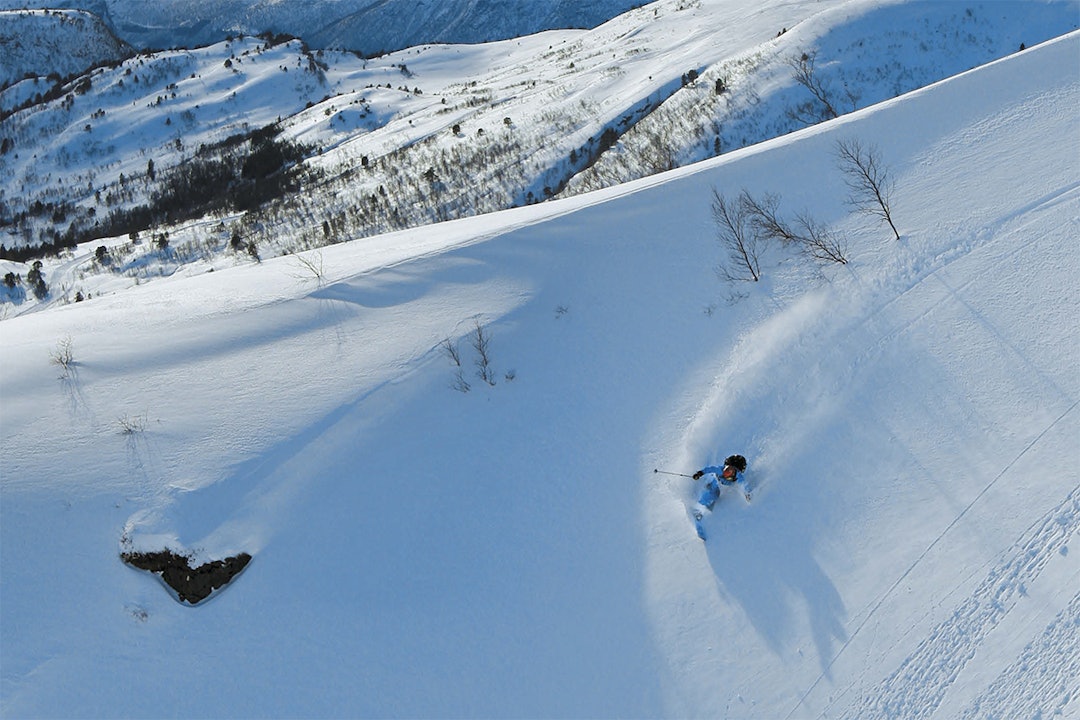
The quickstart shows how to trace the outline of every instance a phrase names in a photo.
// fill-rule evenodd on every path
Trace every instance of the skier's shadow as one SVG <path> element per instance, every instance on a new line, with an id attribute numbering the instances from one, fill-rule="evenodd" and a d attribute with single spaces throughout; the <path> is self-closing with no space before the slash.
<path id="1" fill-rule="evenodd" d="M 804 606 L 811 635 L 822 671 L 828 676 L 829 667 L 839 648 L 847 639 L 842 620 L 847 611 L 838 591 L 813 555 L 815 529 L 828 520 L 810 512 L 770 512 L 767 507 L 746 506 L 736 492 L 728 492 L 721 497 L 709 522 L 708 556 L 722 594 L 738 603 L 757 632 L 777 655 L 784 655 L 793 650 L 802 653 L 802 648 L 796 645 L 802 632 L 799 616 Z"/>

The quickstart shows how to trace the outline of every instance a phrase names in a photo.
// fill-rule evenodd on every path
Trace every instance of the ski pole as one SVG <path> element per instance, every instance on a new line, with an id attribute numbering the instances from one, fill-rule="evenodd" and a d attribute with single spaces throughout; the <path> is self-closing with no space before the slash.
<path id="1" fill-rule="evenodd" d="M 654 469 L 654 473 L 670 475 L 689 478 L 693 479 L 693 475 L 681 473 L 667 471 L 663 471 L 658 469 Z"/>

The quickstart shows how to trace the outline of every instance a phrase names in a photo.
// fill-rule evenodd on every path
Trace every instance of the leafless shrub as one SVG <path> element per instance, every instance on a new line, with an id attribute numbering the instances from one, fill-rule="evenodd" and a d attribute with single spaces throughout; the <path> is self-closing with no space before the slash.
<path id="1" fill-rule="evenodd" d="M 128 612 L 135 621 L 142 623 L 148 622 L 149 614 L 147 610 L 140 606 L 128 606 L 126 608 Z"/>
<path id="2" fill-rule="evenodd" d="M 799 239 L 794 231 L 783 219 L 779 213 L 780 196 L 768 193 L 759 199 L 752 196 L 745 190 L 739 195 L 739 202 L 744 212 L 748 217 L 751 228 L 758 236 L 770 240 L 777 240 L 784 244 L 798 243 Z"/>
<path id="3" fill-rule="evenodd" d="M 452 339 L 448 337 L 439 344 L 444 353 L 456 367 L 461 367 L 462 363 L 459 350 L 457 345 Z"/>
<path id="4" fill-rule="evenodd" d="M 300 271 L 297 277 L 300 279 L 314 279 L 319 287 L 325 282 L 325 278 L 323 264 L 323 257 L 321 252 L 315 251 L 309 255 L 297 254 L 293 256 L 297 263 Z"/>
<path id="5" fill-rule="evenodd" d="M 822 262 L 834 262 L 840 264 L 847 264 L 845 243 L 843 237 L 832 233 L 829 229 L 803 212 L 795 217 L 795 222 L 798 229 L 800 248 L 805 255 Z"/>
<path id="6" fill-rule="evenodd" d="M 74 370 L 75 364 L 72 339 L 69 335 L 58 341 L 56 348 L 50 354 L 50 359 L 51 363 L 61 368 L 62 372 L 61 378 L 66 378 L 70 377 Z"/>
<path id="7" fill-rule="evenodd" d="M 136 416 L 121 416 L 117 421 L 122 434 L 127 435 L 131 435 L 144 432 L 147 426 L 148 420 L 146 413 Z"/>
<path id="8" fill-rule="evenodd" d="M 463 393 L 468 393 L 471 389 L 471 385 L 465 378 L 460 351 L 458 345 L 449 337 L 440 342 L 440 347 L 456 369 L 453 383 L 450 385 L 453 389 Z"/>
<path id="9" fill-rule="evenodd" d="M 847 202 L 859 211 L 875 217 L 887 223 L 894 233 L 895 239 L 900 240 L 900 235 L 893 221 L 891 211 L 891 195 L 894 187 L 887 169 L 883 164 L 878 150 L 874 145 L 865 146 L 857 139 L 838 140 L 834 146 L 838 162 L 850 192 Z"/>
<path id="10" fill-rule="evenodd" d="M 477 375 L 485 382 L 491 386 L 495 386 L 495 372 L 491 366 L 490 357 L 490 346 L 491 336 L 485 330 L 483 325 L 477 319 L 472 336 L 472 345 L 477 353 L 477 357 L 475 361 L 477 368 Z"/>
<path id="11" fill-rule="evenodd" d="M 471 384 L 464 378 L 463 370 L 460 368 L 455 372 L 454 381 L 451 386 L 453 389 L 463 393 L 468 393 L 471 389 Z"/>

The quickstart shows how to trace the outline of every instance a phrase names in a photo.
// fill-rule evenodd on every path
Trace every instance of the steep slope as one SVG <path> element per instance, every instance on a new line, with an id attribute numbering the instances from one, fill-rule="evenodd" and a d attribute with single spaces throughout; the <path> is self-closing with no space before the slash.
<path id="1" fill-rule="evenodd" d="M 119 61 L 131 54 L 131 48 L 116 37 L 98 17 L 89 13 L 69 10 L 20 10 L 16 11 L 0 11 L 0 52 L 5 60 L 0 65 L 0 90 L 28 76 L 33 77 L 54 74 L 65 76 L 84 72 L 89 68 L 100 64 Z"/>
<path id="2" fill-rule="evenodd" d="M 628 181 L 761 142 L 862 107 L 866 107 L 986 63 L 1080 27 L 1080 5 L 1074 2 L 1020 2 L 961 3 L 861 0 L 824 10 L 786 29 L 772 41 L 702 69 L 696 78 L 622 135 L 612 149 L 570 181 L 567 193 L 581 192 Z M 795 78 L 800 68 L 805 71 L 802 83 Z"/>
<path id="3" fill-rule="evenodd" d="M 485 716 L 856 717 L 1076 714 L 1077 508 L 1078 359 L 1076 219 L 1080 214 L 1080 167 L 1062 147 L 1077 147 L 1080 35 L 1074 34 L 875 108 L 666 175 L 570 199 L 338 245 L 311 254 L 153 282 L 108 297 L 6 320 L 0 354 L 4 464 L 0 484 L 2 714 L 122 716 Z M 718 288 L 710 200 L 713 188 L 777 192 L 850 238 L 850 264 L 819 268 L 778 252 L 760 283 Z M 183 607 L 151 577 L 119 563 L 121 548 L 165 545 L 208 560 L 243 551 L 254 555 L 246 572 L 205 606 Z M 854 137 L 878 145 L 893 176 L 901 242 L 850 214 L 833 158 L 835 140 Z M 746 453 L 758 498 L 749 506 L 722 500 L 703 546 L 687 517 L 694 485 L 652 470 L 691 471 L 734 450 Z M 494 386 L 475 376 L 477 326 L 488 336 Z M 68 336 L 72 362 L 59 363 Z"/>

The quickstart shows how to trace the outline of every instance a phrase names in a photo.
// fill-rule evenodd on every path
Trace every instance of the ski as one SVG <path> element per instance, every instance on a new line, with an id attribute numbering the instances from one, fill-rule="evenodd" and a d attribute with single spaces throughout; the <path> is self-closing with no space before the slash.
<path id="1" fill-rule="evenodd" d="M 692 516 L 694 520 L 695 528 L 697 535 L 702 541 L 706 541 L 706 533 L 702 523 L 703 513 L 699 507 L 695 507 L 692 512 Z"/>

